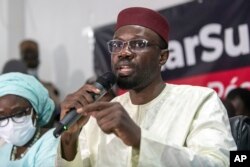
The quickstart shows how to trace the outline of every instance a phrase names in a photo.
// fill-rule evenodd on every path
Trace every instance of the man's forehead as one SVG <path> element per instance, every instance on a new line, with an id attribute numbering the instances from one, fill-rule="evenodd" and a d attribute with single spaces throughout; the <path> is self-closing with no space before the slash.
<path id="1" fill-rule="evenodd" d="M 156 33 L 150 29 L 142 26 L 136 25 L 127 25 L 123 26 L 116 30 L 114 34 L 114 38 L 140 38 L 151 39 L 155 39 L 159 37 L 157 33 Z"/>

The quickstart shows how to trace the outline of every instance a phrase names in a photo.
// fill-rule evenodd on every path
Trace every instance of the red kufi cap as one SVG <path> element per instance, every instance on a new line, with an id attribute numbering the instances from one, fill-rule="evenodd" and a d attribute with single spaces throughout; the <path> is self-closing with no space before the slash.
<path id="1" fill-rule="evenodd" d="M 122 10 L 119 14 L 117 19 L 117 23 L 115 29 L 116 30 L 123 26 L 130 25 L 137 25 L 145 27 L 150 29 L 155 32 L 159 35 L 168 43 L 168 39 L 169 27 L 167 20 L 160 14 L 157 12 L 150 9 L 139 7 L 132 7 Z"/>

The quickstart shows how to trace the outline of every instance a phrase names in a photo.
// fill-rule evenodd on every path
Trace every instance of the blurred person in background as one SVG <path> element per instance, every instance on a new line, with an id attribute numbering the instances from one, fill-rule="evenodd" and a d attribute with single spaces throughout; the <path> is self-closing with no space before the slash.
<path id="1" fill-rule="evenodd" d="M 2 74 L 8 73 L 11 72 L 18 72 L 26 74 L 28 73 L 28 70 L 26 65 L 23 61 L 14 59 L 10 59 L 12 60 L 7 61 L 4 65 L 2 72 Z"/>
<path id="2" fill-rule="evenodd" d="M 232 90 L 231 90 L 226 97 L 226 100 L 230 101 L 234 107 L 235 109 L 235 115 L 244 115 L 249 117 L 250 115 L 250 91 L 248 89 L 244 88 L 236 88 Z"/>
<path id="3" fill-rule="evenodd" d="M 40 79 L 38 73 L 38 69 L 40 64 L 39 51 L 39 46 L 37 42 L 33 40 L 27 39 L 28 40 L 23 40 L 20 44 L 20 53 L 21 59 L 26 65 L 28 74 L 29 74 L 37 78 L 45 87 L 49 92 L 49 96 L 52 98 L 55 103 L 56 107 L 55 108 L 54 120 L 48 124 L 49 128 L 50 127 L 54 126 L 54 121 L 56 122 L 59 120 L 60 114 L 60 104 L 59 106 L 60 100 L 60 94 L 58 89 L 55 85 L 50 82 L 45 81 Z"/>
<path id="4" fill-rule="evenodd" d="M 250 92 L 248 89 L 239 87 L 230 91 L 224 100 L 225 107 L 227 108 L 229 117 L 230 117 L 230 122 L 232 134 L 237 145 L 237 150 L 242 151 L 250 150 Z"/>
<path id="5" fill-rule="evenodd" d="M 234 106 L 230 100 L 226 99 L 221 99 L 227 111 L 228 117 L 230 118 L 236 116 L 236 111 Z"/>

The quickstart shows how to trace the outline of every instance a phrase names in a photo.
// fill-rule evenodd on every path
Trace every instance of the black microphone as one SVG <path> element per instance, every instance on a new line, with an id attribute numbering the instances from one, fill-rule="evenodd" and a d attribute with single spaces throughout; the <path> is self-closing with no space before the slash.
<path id="1" fill-rule="evenodd" d="M 106 73 L 105 73 L 101 76 L 97 78 L 97 80 L 93 85 L 99 89 L 101 93 L 97 94 L 92 94 L 94 101 L 97 101 L 103 97 L 112 87 L 116 82 L 116 77 L 113 73 L 109 72 L 108 72 Z M 58 124 L 56 128 L 53 133 L 53 134 L 56 138 L 58 137 L 79 119 L 82 115 L 81 115 L 77 113 L 75 108 L 73 109 L 71 109 L 66 115 Z"/>

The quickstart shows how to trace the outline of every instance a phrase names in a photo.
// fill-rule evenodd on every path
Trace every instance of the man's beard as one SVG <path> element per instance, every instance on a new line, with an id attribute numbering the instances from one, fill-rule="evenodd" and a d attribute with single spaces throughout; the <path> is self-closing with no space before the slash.
<path id="1" fill-rule="evenodd" d="M 132 89 L 138 85 L 140 83 L 138 83 L 139 81 L 132 78 L 134 77 L 118 77 L 117 82 L 118 87 L 122 89 L 129 90 L 127 89 Z"/>
<path id="2" fill-rule="evenodd" d="M 149 78 L 150 73 L 147 73 L 147 71 L 143 71 L 145 72 L 138 74 L 138 73 L 134 75 L 126 77 L 118 76 L 117 80 L 117 84 L 119 88 L 127 90 L 132 89 L 137 90 L 135 89 L 140 89 L 144 87 L 144 85 L 147 85 L 147 82 Z"/>

